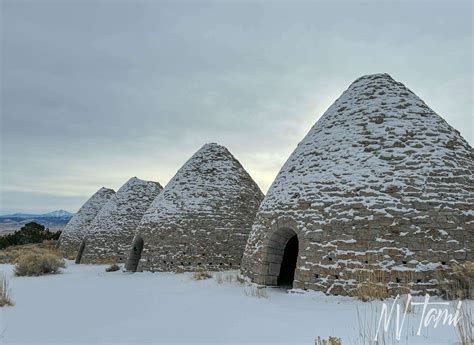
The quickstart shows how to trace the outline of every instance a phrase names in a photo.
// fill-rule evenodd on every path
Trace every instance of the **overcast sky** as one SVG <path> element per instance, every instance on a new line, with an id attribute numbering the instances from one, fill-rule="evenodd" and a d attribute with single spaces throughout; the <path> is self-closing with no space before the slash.
<path id="1" fill-rule="evenodd" d="M 132 175 L 166 184 L 185 161 L 206 142 L 217 142 L 228 147 L 265 192 L 287 158 L 309 129 L 351 82 L 362 75 L 385 72 L 411 89 L 473 144 L 473 10 L 471 1 L 421 2 L 271 2 L 236 1 L 227 3 L 188 1 L 175 3 L 160 1 L 1 1 L 1 213 L 22 212 L 44 212 L 61 208 L 75 212 L 87 198 L 101 186 L 117 189 Z"/>

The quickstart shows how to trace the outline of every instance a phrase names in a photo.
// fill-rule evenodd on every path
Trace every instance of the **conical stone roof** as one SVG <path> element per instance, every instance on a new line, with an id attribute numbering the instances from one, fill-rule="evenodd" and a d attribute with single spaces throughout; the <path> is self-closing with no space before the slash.
<path id="1" fill-rule="evenodd" d="M 146 181 L 133 177 L 124 184 L 104 207 L 99 212 L 89 227 L 84 239 L 85 245 L 80 262 L 85 263 L 96 263 L 114 261 L 122 262 L 126 259 L 134 234 L 143 215 L 152 202 L 162 189 L 162 187 L 158 182 Z"/>
<path id="2" fill-rule="evenodd" d="M 75 257 L 76 254 L 80 246 L 82 240 L 90 224 L 100 210 L 110 199 L 115 194 L 114 190 L 103 187 L 87 200 L 79 210 L 71 219 L 62 231 L 59 242 L 59 248 L 66 257 Z"/>
<path id="3" fill-rule="evenodd" d="M 192 270 L 200 268 L 213 269 L 223 269 L 239 266 L 247 238 L 257 210 L 263 196 L 259 188 L 242 166 L 225 147 L 215 144 L 206 144 L 189 159 L 166 186 L 145 214 L 138 229 L 136 238 L 143 239 L 144 247 L 141 257 L 139 270 L 161 271 Z"/>
<path id="4" fill-rule="evenodd" d="M 350 279 L 359 280 L 361 270 L 379 270 L 384 282 L 394 291 L 405 283 L 420 291 L 435 288 L 431 279 L 435 270 L 455 262 L 473 259 L 472 247 L 473 239 L 473 150 L 460 134 L 401 83 L 394 80 L 387 74 L 376 74 L 358 78 L 325 113 L 298 145 L 278 174 L 260 208 L 244 254 L 243 273 L 260 283 L 275 285 L 280 271 L 284 246 L 290 236 L 297 235 L 299 242 L 299 251 L 294 286 L 345 294 L 354 289 Z"/>

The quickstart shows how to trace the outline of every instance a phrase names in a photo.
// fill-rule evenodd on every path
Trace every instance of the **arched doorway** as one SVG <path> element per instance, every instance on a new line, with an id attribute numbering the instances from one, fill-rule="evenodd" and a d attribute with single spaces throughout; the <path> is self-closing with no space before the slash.
<path id="1" fill-rule="evenodd" d="M 292 228 L 286 227 L 282 227 L 273 232 L 270 236 L 265 245 L 265 254 L 262 264 L 262 275 L 261 280 L 263 284 L 273 286 L 279 286 L 292 288 L 296 270 L 299 248 L 299 240 L 297 234 Z"/>
<path id="2" fill-rule="evenodd" d="M 277 285 L 285 287 L 292 287 L 295 273 L 298 255 L 299 243 L 298 239 L 296 234 L 290 238 L 286 244 L 280 268 L 280 271 L 277 280 Z"/>
<path id="3" fill-rule="evenodd" d="M 137 237 L 136 237 L 133 243 L 132 249 L 130 251 L 129 257 L 126 264 L 126 267 L 125 267 L 127 271 L 136 272 L 143 248 L 144 244 L 143 238 L 139 236 Z"/>
<path id="4" fill-rule="evenodd" d="M 76 264 L 80 264 L 83 254 L 86 245 L 86 241 L 84 238 L 83 241 L 81 243 L 80 247 L 76 256 L 75 263 Z"/>

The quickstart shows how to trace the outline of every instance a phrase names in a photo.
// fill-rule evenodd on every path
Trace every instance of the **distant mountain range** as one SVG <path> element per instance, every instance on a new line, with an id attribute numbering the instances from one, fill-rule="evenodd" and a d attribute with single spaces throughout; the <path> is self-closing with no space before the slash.
<path id="1" fill-rule="evenodd" d="M 43 214 L 34 214 L 18 213 L 6 215 L 0 215 L 0 218 L 30 218 L 34 217 L 45 218 L 68 218 L 70 219 L 73 215 L 73 214 L 67 211 L 63 210 L 58 210 Z"/>
<path id="2" fill-rule="evenodd" d="M 64 210 L 55 210 L 57 211 L 50 212 L 43 214 L 32 214 L 18 213 L 6 215 L 0 215 L 0 233 L 4 232 L 11 232 L 19 229 L 24 225 L 30 222 L 36 222 L 43 225 L 51 230 L 61 230 L 67 224 L 74 214 Z"/>

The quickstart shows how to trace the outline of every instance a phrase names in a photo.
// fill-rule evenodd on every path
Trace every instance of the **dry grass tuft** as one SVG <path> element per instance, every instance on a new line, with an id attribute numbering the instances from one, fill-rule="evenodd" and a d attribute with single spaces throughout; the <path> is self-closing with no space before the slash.
<path id="1" fill-rule="evenodd" d="M 108 272 L 114 272 L 120 270 L 120 266 L 115 263 L 111 265 L 107 267 L 106 267 L 105 271 Z"/>
<path id="2" fill-rule="evenodd" d="M 470 345 L 474 344 L 474 335 L 473 331 L 474 325 L 474 320 L 472 316 L 472 311 L 468 308 L 461 306 L 460 311 L 461 318 L 456 326 L 456 332 L 459 339 L 461 345 Z"/>
<path id="3" fill-rule="evenodd" d="M 388 332 L 383 331 L 377 332 L 379 319 L 382 311 L 382 307 L 381 303 L 371 301 L 360 306 L 356 306 L 358 327 L 359 331 L 359 337 L 356 343 L 358 344 L 371 345 L 383 345 L 400 344 L 396 339 L 395 331 L 393 327 L 394 323 L 391 324 Z"/>
<path id="4" fill-rule="evenodd" d="M 28 254 L 35 253 L 39 254 L 50 253 L 57 256 L 62 256 L 56 246 L 56 241 L 43 241 L 43 243 L 35 244 L 30 244 L 18 246 L 11 246 L 0 251 L 0 264 L 14 264 L 17 259 L 21 256 Z"/>
<path id="5" fill-rule="evenodd" d="M 377 299 L 382 300 L 390 297 L 390 292 L 387 286 L 384 282 L 384 272 L 379 270 L 372 270 L 368 271 L 359 271 L 355 279 L 359 282 L 357 288 L 353 291 L 353 296 L 357 297 L 360 300 L 365 302 Z"/>
<path id="6" fill-rule="evenodd" d="M 212 278 L 212 274 L 210 272 L 203 270 L 201 271 L 197 271 L 193 273 L 192 279 L 195 280 L 204 280 Z"/>
<path id="7" fill-rule="evenodd" d="M 176 273 L 182 273 L 187 272 L 187 271 L 184 266 L 178 266 L 176 269 Z"/>
<path id="8" fill-rule="evenodd" d="M 38 276 L 48 274 L 55 274 L 60 272 L 60 268 L 65 268 L 65 262 L 63 258 L 51 252 L 41 253 L 34 253 L 34 252 L 19 256 L 15 262 L 15 275 L 20 276 Z"/>
<path id="9" fill-rule="evenodd" d="M 438 287 L 444 298 L 449 300 L 462 299 L 470 299 L 474 298 L 474 262 L 469 262 L 469 261 L 462 264 L 453 264 L 450 269 L 441 271 L 437 275 Z"/>
<path id="10" fill-rule="evenodd" d="M 259 298 L 268 298 L 268 294 L 265 288 L 257 287 L 254 285 L 250 285 L 245 287 L 244 288 L 244 292 L 246 296 L 249 296 Z"/>
<path id="11" fill-rule="evenodd" d="M 0 307 L 7 306 L 13 306 L 14 304 L 11 298 L 11 289 L 10 289 L 8 280 L 5 273 L 1 271 L 0 276 Z"/>
<path id="12" fill-rule="evenodd" d="M 237 274 L 236 280 L 239 285 L 245 285 L 247 282 L 242 276 L 238 275 Z"/>
<path id="13" fill-rule="evenodd" d="M 400 298 L 401 306 L 403 311 L 406 311 L 407 314 L 411 313 L 413 310 L 412 304 L 411 303 L 411 299 L 408 294 L 403 294 L 405 295 L 401 295 Z"/>
<path id="14" fill-rule="evenodd" d="M 110 257 L 106 257 L 90 259 L 84 259 L 84 256 L 81 261 L 81 263 L 87 264 L 100 265 L 112 265 L 116 263 L 116 258 Z"/>
<path id="15" fill-rule="evenodd" d="M 315 345 L 342 345 L 342 341 L 341 338 L 331 336 L 326 340 L 327 339 L 323 339 L 318 336 L 315 340 Z"/>
<path id="16" fill-rule="evenodd" d="M 215 276 L 216 282 L 219 284 L 227 283 L 229 284 L 233 284 L 235 283 L 239 285 L 243 285 L 246 283 L 245 280 L 238 273 L 234 272 L 217 272 Z"/>

